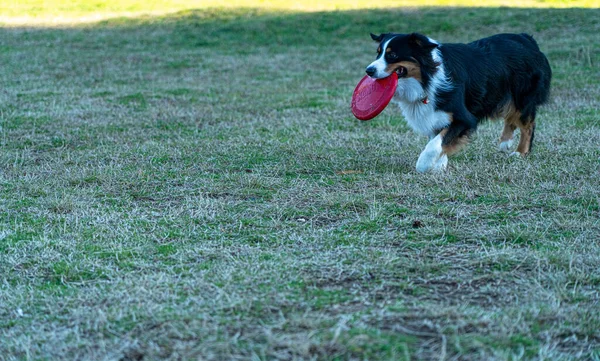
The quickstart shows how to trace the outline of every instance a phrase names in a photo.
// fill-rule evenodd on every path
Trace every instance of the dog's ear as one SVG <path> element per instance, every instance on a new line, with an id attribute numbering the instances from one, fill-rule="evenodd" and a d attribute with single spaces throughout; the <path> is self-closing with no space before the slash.
<path id="1" fill-rule="evenodd" d="M 383 40 L 384 34 L 376 35 L 372 33 L 370 33 L 370 35 L 372 39 L 373 40 L 377 42 L 381 42 L 382 38 Z"/>
<path id="2" fill-rule="evenodd" d="M 433 42 L 427 37 L 421 34 L 417 33 L 413 33 L 409 35 L 409 44 L 413 45 L 414 46 L 428 50 L 435 49 L 438 45 L 439 44 Z"/>

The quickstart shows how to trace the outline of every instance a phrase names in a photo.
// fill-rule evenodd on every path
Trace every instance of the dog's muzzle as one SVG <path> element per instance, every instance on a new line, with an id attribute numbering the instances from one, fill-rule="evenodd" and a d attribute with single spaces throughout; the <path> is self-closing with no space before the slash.
<path id="1" fill-rule="evenodd" d="M 368 66 L 366 69 L 366 74 L 371 77 L 372 77 L 376 74 L 377 70 L 375 66 Z"/>

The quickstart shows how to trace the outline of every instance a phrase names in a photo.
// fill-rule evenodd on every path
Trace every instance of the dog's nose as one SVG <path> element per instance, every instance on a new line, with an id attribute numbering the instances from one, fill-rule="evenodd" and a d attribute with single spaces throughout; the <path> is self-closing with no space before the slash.
<path id="1" fill-rule="evenodd" d="M 372 77 L 376 72 L 376 70 L 374 66 L 370 66 L 366 68 L 366 71 L 367 75 Z"/>

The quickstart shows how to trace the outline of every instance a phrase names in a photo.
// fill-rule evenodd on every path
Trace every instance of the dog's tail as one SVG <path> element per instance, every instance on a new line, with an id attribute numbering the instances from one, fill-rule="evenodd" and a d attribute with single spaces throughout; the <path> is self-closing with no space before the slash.
<path id="1" fill-rule="evenodd" d="M 520 38 L 524 42 L 528 42 L 530 47 L 535 49 L 531 55 L 533 66 L 535 70 L 527 77 L 528 79 L 518 86 L 522 88 L 517 91 L 515 102 L 517 107 L 522 113 L 522 120 L 524 124 L 531 120 L 535 119 L 537 107 L 548 102 L 550 91 L 550 86 L 552 75 L 552 71 L 547 58 L 540 50 L 536 42 L 531 35 L 522 33 Z"/>
<path id="2" fill-rule="evenodd" d="M 542 71 L 536 71 L 531 75 L 528 89 L 524 89 L 521 96 L 518 101 L 517 107 L 521 112 L 521 121 L 525 124 L 529 121 L 535 119 L 537 107 L 547 102 L 549 97 L 550 87 L 550 75 Z"/>
<path id="3" fill-rule="evenodd" d="M 521 33 L 521 37 L 527 42 L 530 43 L 527 45 L 532 45 L 536 48 L 535 49 L 539 51 L 540 50 L 538 45 L 536 41 L 531 34 Z"/>

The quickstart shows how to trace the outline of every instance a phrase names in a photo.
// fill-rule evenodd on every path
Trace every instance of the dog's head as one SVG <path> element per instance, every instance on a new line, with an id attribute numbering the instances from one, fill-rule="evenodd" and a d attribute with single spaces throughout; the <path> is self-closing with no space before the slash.
<path id="1" fill-rule="evenodd" d="M 399 78 L 414 78 L 421 83 L 423 79 L 422 67 L 435 67 L 435 63 L 433 55 L 433 51 L 439 44 L 425 36 L 417 33 L 407 34 L 400 34 L 387 33 L 378 35 L 371 34 L 371 38 L 380 44 L 377 49 L 377 58 L 366 69 L 366 74 L 373 78 L 384 78 L 396 72 Z"/>

